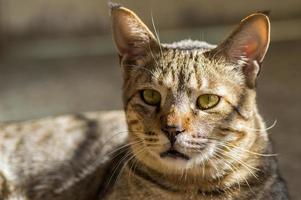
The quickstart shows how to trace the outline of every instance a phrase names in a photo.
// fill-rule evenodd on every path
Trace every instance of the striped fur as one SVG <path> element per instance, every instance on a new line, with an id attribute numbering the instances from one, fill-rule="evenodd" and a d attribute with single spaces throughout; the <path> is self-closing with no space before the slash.
<path id="1" fill-rule="evenodd" d="M 123 97 L 125 114 L 121 111 L 100 112 L 54 117 L 24 122 L 0 123 L 0 200 L 89 200 L 93 199 L 110 200 L 153 200 L 157 199 L 176 200 L 190 199 L 201 200 L 288 200 L 288 195 L 285 185 L 278 172 L 277 162 L 272 150 L 265 125 L 257 109 L 256 99 L 255 82 L 269 42 L 269 22 L 267 16 L 258 13 L 247 17 L 226 41 L 217 46 L 198 41 L 185 40 L 171 44 L 162 44 L 133 12 L 116 4 L 112 4 L 112 20 L 113 34 L 119 55 L 124 78 Z M 215 94 L 221 97 L 217 106 L 208 110 L 200 110 L 196 105 L 197 98 L 203 94 Z M 143 89 L 154 89 L 162 95 L 160 105 L 152 106 L 145 104 L 140 94 Z M 177 135 L 172 138 L 166 131 L 166 127 L 176 130 Z"/>
<path id="2" fill-rule="evenodd" d="M 230 36 L 231 40 L 224 42 L 218 47 L 199 41 L 185 40 L 171 44 L 160 44 L 159 39 L 155 37 L 133 12 L 125 8 L 118 6 L 112 8 L 113 30 L 115 40 L 120 56 L 120 61 L 124 76 L 123 99 L 129 131 L 129 140 L 131 144 L 124 158 L 125 168 L 120 172 L 120 176 L 111 192 L 106 199 L 198 199 L 202 200 L 213 199 L 268 199 L 288 199 L 285 187 L 278 173 L 275 160 L 273 156 L 265 126 L 257 109 L 254 81 L 268 45 L 262 45 L 263 50 L 249 51 L 248 46 L 242 46 L 247 53 L 238 57 L 236 49 L 235 55 L 222 53 L 227 49 L 240 48 L 242 42 L 253 40 L 252 30 L 248 35 L 246 40 L 239 32 L 250 31 L 249 26 L 258 28 L 256 37 L 262 37 L 262 41 L 269 42 L 265 35 L 269 32 L 263 29 L 265 16 L 255 16 L 243 21 L 241 27 L 242 31 L 238 29 Z M 203 111 L 196 107 L 197 98 L 203 94 L 214 94 L 221 97 L 219 104 L 214 108 Z M 141 97 L 141 92 L 144 88 L 158 91 L 161 96 L 160 106 L 151 106 L 146 104 Z M 184 130 L 176 136 L 174 147 L 162 128 L 167 123 L 165 119 L 174 125 L 179 125 Z M 162 152 L 166 152 L 170 147 L 185 155 L 185 159 L 162 157 Z M 239 36 L 239 45 L 232 41 Z M 255 57 L 254 52 L 263 57 Z"/>

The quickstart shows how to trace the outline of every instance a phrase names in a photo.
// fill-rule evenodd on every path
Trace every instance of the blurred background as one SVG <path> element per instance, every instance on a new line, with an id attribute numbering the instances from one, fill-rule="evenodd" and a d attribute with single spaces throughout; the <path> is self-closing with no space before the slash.
<path id="1" fill-rule="evenodd" d="M 23 2 L 16 0 L 0 0 L 0 121 L 26 120 L 48 116 L 87 111 L 117 109 L 121 109 L 121 76 L 118 64 L 118 58 L 111 38 L 109 12 L 106 0 L 27 0 Z M 184 1 L 166 0 L 133 1 L 127 0 L 115 0 L 132 9 L 153 29 L 151 21 L 152 14 L 162 42 L 170 42 L 186 38 L 206 40 L 211 43 L 219 43 L 242 18 L 253 12 L 264 10 L 271 10 L 272 38 L 270 49 L 266 57 L 258 85 L 258 99 L 260 110 L 268 126 L 277 120 L 276 126 L 269 131 L 279 158 L 282 173 L 287 181 L 293 199 L 301 199 L 301 192 L 299 188 L 301 184 L 301 105 L 301 92 L 300 88 L 301 78 L 300 54 L 301 50 L 301 0 L 271 1 L 255 0 L 251 1 L 231 0 L 224 1 L 216 0 L 188 0 Z"/>

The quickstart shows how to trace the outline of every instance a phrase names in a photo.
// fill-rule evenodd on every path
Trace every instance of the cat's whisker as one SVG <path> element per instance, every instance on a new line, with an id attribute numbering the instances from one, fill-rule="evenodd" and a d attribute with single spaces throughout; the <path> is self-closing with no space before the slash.
<path id="1" fill-rule="evenodd" d="M 125 168 L 131 160 L 138 156 L 139 154 L 144 152 L 145 150 L 145 148 L 144 147 L 140 147 L 142 148 L 138 148 L 140 149 L 135 152 L 137 153 L 131 152 L 133 151 L 129 152 L 130 158 L 128 155 L 126 159 L 128 160 L 122 162 L 124 163 L 123 165 L 119 172 L 118 176 L 117 177 L 116 179 L 117 181 L 123 172 Z"/>
<path id="2" fill-rule="evenodd" d="M 131 153 L 127 152 L 126 153 L 119 161 L 115 167 L 114 165 L 113 172 L 111 174 L 109 179 L 106 184 L 105 188 L 107 188 L 110 184 L 112 180 L 112 179 L 115 175 L 118 169 L 121 164 L 130 154 Z"/>
<path id="3" fill-rule="evenodd" d="M 117 136 L 124 133 L 132 133 L 130 132 L 134 133 L 135 132 L 142 133 L 144 132 L 136 131 L 132 131 L 126 130 L 128 131 L 121 131 L 117 132 L 114 134 L 108 139 L 103 142 L 102 143 L 103 146 L 102 149 L 108 144 L 111 144 L 109 142 Z"/>
<path id="4" fill-rule="evenodd" d="M 230 154 L 232 155 L 225 154 L 223 155 L 227 156 L 232 159 L 236 161 L 241 162 L 240 164 L 244 165 L 250 169 L 252 169 L 256 171 L 259 171 L 259 169 L 255 167 L 249 165 L 243 161 L 236 158 L 235 155 Z M 222 146 L 228 149 L 230 148 L 226 145 L 221 144 Z M 218 150 L 223 150 L 221 149 L 217 147 Z M 238 156 L 237 153 L 236 155 Z"/>
<path id="5" fill-rule="evenodd" d="M 267 128 L 261 129 L 257 129 L 249 127 L 242 125 L 241 126 L 246 129 L 248 130 L 261 132 L 262 131 L 266 131 L 271 129 L 275 127 L 277 123 L 277 120 L 273 120 L 275 121 L 271 124 L 273 125 L 268 126 Z"/>
<path id="6" fill-rule="evenodd" d="M 209 157 L 208 162 L 211 163 L 211 165 L 214 169 L 215 171 L 214 175 L 215 174 L 214 176 L 218 178 L 219 182 L 220 180 L 220 176 L 218 176 L 219 169 L 217 168 L 215 164 L 212 164 L 214 162 L 212 161 Z"/>
<path id="7" fill-rule="evenodd" d="M 237 171 L 239 170 L 236 166 L 232 164 L 228 161 L 224 159 L 224 155 L 223 152 L 221 152 L 217 151 L 218 156 L 220 153 L 220 156 L 224 162 L 225 163 L 229 164 L 231 167 L 232 168 L 236 170 Z M 239 177 L 243 179 L 247 185 L 250 190 L 251 190 L 251 187 L 247 179 L 245 178 L 247 177 L 243 177 L 239 175 Z M 238 181 L 239 187 L 239 188 L 241 187 L 239 182 Z M 234 170 L 233 172 L 235 172 Z"/>
<path id="8" fill-rule="evenodd" d="M 103 142 L 101 143 L 105 146 L 107 144 L 111 144 L 109 142 L 117 136 L 121 135 L 119 134 L 127 133 L 131 133 L 132 132 L 133 133 L 138 132 L 139 133 L 143 133 L 143 131 L 137 131 L 123 130 L 125 131 L 120 131 L 116 132 L 109 138 Z"/>
<path id="9" fill-rule="evenodd" d="M 133 163 L 131 163 L 130 167 L 130 171 L 135 171 L 138 164 L 138 160 L 136 158 Z M 130 173 L 129 182 L 131 182 L 132 173 Z M 136 155 L 137 157 L 137 154 Z"/>
<path id="10" fill-rule="evenodd" d="M 107 183 L 106 182 L 106 186 L 107 188 L 110 184 L 112 180 L 113 176 L 115 176 L 115 175 L 121 164 L 125 162 L 125 160 L 127 160 L 129 156 L 133 155 L 131 153 L 131 151 L 127 151 L 125 155 L 123 155 L 123 157 L 119 160 L 118 164 L 114 167 L 113 172 L 112 172 L 110 177 Z M 120 170 L 119 169 L 119 174 L 117 176 L 116 180 L 118 180 L 120 174 L 123 168 L 122 166 Z M 140 147 L 140 149 L 142 149 L 145 147 Z"/>
<path id="11" fill-rule="evenodd" d="M 243 128 L 247 130 L 254 131 L 258 132 L 267 131 L 273 128 L 277 125 L 277 120 L 274 120 L 272 124 L 266 128 L 264 128 L 258 129 L 254 128 L 239 124 L 239 127 L 232 126 L 228 126 L 234 130 L 241 131 L 242 127 Z M 221 123 L 217 124 L 214 125 L 224 125 Z"/>
<path id="12" fill-rule="evenodd" d="M 225 141 L 226 145 L 231 146 L 231 147 L 236 148 L 245 152 L 255 155 L 265 157 L 270 157 L 277 156 L 277 154 L 263 154 L 255 152 L 245 149 L 243 149 L 243 148 L 232 144 L 227 142 L 226 143 Z M 227 147 L 228 149 L 230 148 L 228 147 Z"/>
<path id="13" fill-rule="evenodd" d="M 240 179 L 241 179 L 246 182 L 249 187 L 250 187 L 248 182 L 246 178 L 241 176 L 241 174 L 235 172 L 239 170 L 237 167 L 228 161 L 224 159 L 224 157 L 217 152 L 216 151 L 216 156 L 223 161 L 223 162 L 232 172 L 234 174 L 238 175 L 239 179 L 236 182 L 237 185 L 238 183 L 239 192 L 241 189 Z"/>
<path id="14" fill-rule="evenodd" d="M 136 69 L 137 70 L 142 69 L 149 73 L 150 73 L 151 76 L 155 78 L 156 78 L 155 74 L 154 74 L 152 70 L 151 72 L 151 70 L 146 68 L 146 67 L 135 65 L 127 65 L 127 67 L 132 67 Z M 153 58 L 155 59 L 154 56 Z"/>
<path id="15" fill-rule="evenodd" d="M 155 34 L 157 41 L 159 45 L 161 56 L 162 58 L 163 56 L 163 52 L 161 43 L 157 28 L 156 28 L 153 16 L 153 14 L 151 11 L 151 18 L 152 24 Z M 163 58 L 162 61 L 164 60 Z"/>
<path id="16" fill-rule="evenodd" d="M 218 141 L 218 143 L 229 150 L 231 150 L 230 146 L 231 147 L 232 147 L 245 152 L 248 153 L 255 155 L 264 157 L 268 157 L 277 156 L 277 154 L 264 154 L 251 151 L 235 145 L 233 145 L 230 143 L 217 138 L 210 137 L 207 139 L 210 139 Z M 258 169 L 251 166 L 248 166 L 249 168 L 253 168 L 254 170 L 258 170 Z M 243 165 L 242 162 L 241 164 Z"/>
<path id="17" fill-rule="evenodd" d="M 255 167 L 249 165 L 243 161 L 236 158 L 232 155 L 228 154 L 225 154 L 222 150 L 222 149 L 217 148 L 217 152 L 218 150 L 221 154 L 222 152 L 222 155 L 227 157 L 235 161 L 236 162 L 237 162 L 241 165 L 254 177 L 258 180 L 258 176 L 255 174 L 254 174 L 253 170 L 258 171 L 259 171 L 259 169 Z"/>
<path id="18" fill-rule="evenodd" d="M 133 153 L 133 158 L 131 159 L 137 158 L 137 156 L 145 152 L 146 152 L 145 148 L 141 148 L 141 150 L 135 153 Z M 138 163 L 138 159 L 135 159 L 133 165 L 135 166 L 132 166 L 131 164 L 130 169 L 132 169 L 132 171 L 135 171 L 136 166 L 137 168 Z M 127 161 L 129 162 L 132 160 Z"/>
<path id="19" fill-rule="evenodd" d="M 154 54 L 152 50 L 152 48 L 149 43 L 149 51 L 153 59 L 157 66 L 160 66 L 160 63 L 158 63 L 157 59 Z M 161 60 L 160 58 L 159 61 Z"/>
<path id="20" fill-rule="evenodd" d="M 245 152 L 248 153 L 259 156 L 266 157 L 270 157 L 277 156 L 277 154 L 265 154 L 251 151 L 235 145 L 231 144 L 230 142 L 224 141 L 218 138 L 210 137 L 206 137 L 210 140 L 213 140 L 218 142 L 219 144 L 224 145 L 229 145 L 227 146 L 228 150 L 230 145 L 231 147 L 236 148 Z"/>
<path id="21" fill-rule="evenodd" d="M 121 168 L 117 177 L 116 180 L 118 180 L 120 176 L 123 172 L 125 168 L 128 164 L 129 162 L 140 154 L 144 152 L 145 152 L 145 148 L 143 147 L 141 147 L 141 149 L 140 147 L 138 151 L 137 149 L 135 153 L 133 152 L 128 152 L 133 155 L 131 157 L 126 160 L 128 161 L 124 161 L 123 167 Z M 133 161 L 137 163 L 138 162 L 137 160 Z M 130 175 L 129 180 L 130 182 L 130 179 L 132 175 Z M 131 164 L 130 169 L 132 169 L 132 165 Z"/>
<path id="22" fill-rule="evenodd" d="M 142 145 L 142 141 L 137 141 L 129 143 L 128 143 L 117 148 L 110 152 L 104 155 L 107 156 L 113 154 L 116 152 L 121 151 L 119 150 L 125 149 L 134 145 L 141 143 Z"/>

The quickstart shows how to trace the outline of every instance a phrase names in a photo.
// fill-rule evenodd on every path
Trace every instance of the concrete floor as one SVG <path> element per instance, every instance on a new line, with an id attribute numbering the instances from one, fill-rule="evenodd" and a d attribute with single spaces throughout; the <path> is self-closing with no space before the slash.
<path id="1" fill-rule="evenodd" d="M 108 56 L 98 57 L 95 56 L 70 59 L 32 60 L 5 60 L 0 63 L 0 121 L 20 120 L 44 117 L 45 116 L 96 110 L 121 109 L 121 75 L 119 70 L 117 56 Z M 259 79 L 258 90 L 258 99 L 260 108 L 268 127 L 277 119 L 277 124 L 273 129 L 269 131 L 279 158 L 281 171 L 287 181 L 293 199 L 301 199 L 301 191 L 299 188 L 301 184 L 301 144 L 301 125 L 300 121 L 301 117 L 301 92 L 300 88 L 301 80 L 301 68 L 300 63 L 301 41 L 291 41 L 289 42 L 282 42 L 272 43 Z"/>

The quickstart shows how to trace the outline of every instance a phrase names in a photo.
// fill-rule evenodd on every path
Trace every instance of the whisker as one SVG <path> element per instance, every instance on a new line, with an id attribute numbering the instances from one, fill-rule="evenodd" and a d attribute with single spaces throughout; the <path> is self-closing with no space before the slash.
<path id="1" fill-rule="evenodd" d="M 161 51 L 161 56 L 163 56 L 163 51 L 162 50 L 161 43 L 157 29 L 154 22 L 153 14 L 151 11 L 151 16 L 152 26 L 153 26 L 157 41 L 159 43 L 160 53 Z"/>
<path id="2" fill-rule="evenodd" d="M 245 162 L 238 159 L 231 155 L 230 155 L 223 153 L 223 156 L 225 156 L 237 162 L 243 166 L 246 168 L 244 169 L 247 169 L 249 173 L 253 176 L 258 180 L 258 176 L 254 174 L 254 173 L 251 169 L 258 171 L 259 171 L 259 169 L 255 167 L 249 165 L 245 163 Z M 217 148 L 217 151 L 221 151 L 221 149 Z"/>
<path id="3" fill-rule="evenodd" d="M 108 187 L 111 182 L 113 177 L 116 173 L 120 166 L 128 157 L 132 155 L 130 151 L 127 151 L 125 155 L 120 159 L 118 163 L 114 168 L 112 173 L 107 183 L 106 182 L 106 187 Z M 117 180 L 123 168 L 124 167 L 122 167 L 117 176 L 116 180 Z"/>
<path id="4" fill-rule="evenodd" d="M 274 121 L 271 125 L 266 128 L 264 128 L 258 129 L 254 128 L 239 124 L 238 126 L 240 127 L 230 126 L 229 128 L 233 129 L 233 131 L 242 131 L 241 129 L 243 128 L 247 130 L 259 132 L 263 131 L 267 131 L 275 127 L 277 123 L 277 120 L 274 120 Z M 214 123 L 217 125 L 224 125 L 221 123 Z"/>
<path id="5" fill-rule="evenodd" d="M 122 167 L 119 172 L 119 173 L 116 178 L 116 180 L 120 180 L 119 179 L 121 175 L 125 169 L 125 168 L 132 159 L 133 159 L 139 154 L 145 151 L 145 148 L 144 147 L 140 147 L 138 151 L 135 153 L 130 151 L 128 152 L 129 154 L 126 158 L 127 160 L 125 161 L 121 161 L 124 163 Z"/>
<path id="6" fill-rule="evenodd" d="M 151 55 L 157 66 L 160 66 L 160 62 L 159 64 L 156 58 L 153 53 L 152 48 L 149 43 L 149 50 Z"/>
<path id="7" fill-rule="evenodd" d="M 110 152 L 109 152 L 103 156 L 105 156 L 110 155 L 115 153 L 116 152 L 121 150 L 122 149 L 126 148 L 130 146 L 132 146 L 136 144 L 142 143 L 142 141 L 134 141 L 136 142 L 128 143 L 126 144 L 121 146 L 116 149 L 115 149 Z"/>
<path id="8" fill-rule="evenodd" d="M 138 164 L 138 160 L 136 158 L 133 163 L 131 163 L 130 167 L 130 171 L 134 171 L 136 168 Z M 132 173 L 130 173 L 129 180 L 130 183 L 131 181 Z"/>
<path id="9" fill-rule="evenodd" d="M 218 153 L 220 152 L 215 152 L 215 154 L 214 152 L 215 156 L 222 160 L 225 165 L 227 165 L 227 166 L 232 172 L 233 173 L 237 174 L 238 175 L 240 179 L 244 179 L 246 181 L 245 177 L 242 177 L 239 173 L 235 173 L 235 170 L 238 170 L 235 166 L 230 163 L 229 161 L 225 160 L 223 156 Z M 238 180 L 236 182 L 238 185 L 240 191 L 241 189 L 240 181 Z"/>
<path id="10" fill-rule="evenodd" d="M 255 155 L 265 157 L 270 157 L 277 156 L 277 154 L 263 154 L 255 152 L 245 149 L 244 149 L 240 147 L 227 142 L 226 143 L 225 141 L 226 145 L 232 146 L 230 147 L 236 148 L 245 152 Z M 227 146 L 225 146 L 226 148 L 230 150 L 231 149 Z"/>
<path id="11" fill-rule="evenodd" d="M 224 145 L 222 144 L 227 145 L 228 145 L 234 148 L 236 148 L 245 152 L 255 155 L 264 157 L 268 157 L 279 156 L 276 154 L 264 154 L 256 152 L 251 151 L 235 145 L 231 144 L 230 142 L 224 141 L 218 138 L 211 137 L 207 137 L 207 139 L 212 140 L 219 142 L 219 144 Z M 232 150 L 228 148 L 230 147 L 227 146 L 227 149 L 230 150 Z"/>
<path id="12" fill-rule="evenodd" d="M 145 152 L 145 148 L 143 147 L 141 148 L 139 148 L 141 149 L 137 151 L 139 152 L 134 153 L 133 151 L 132 154 L 133 154 L 131 158 L 126 161 L 126 164 L 125 162 L 124 167 L 133 159 L 136 157 L 136 159 L 138 155 L 144 152 Z M 136 166 L 137 168 L 138 161 L 137 159 L 133 161 L 135 162 L 131 164 L 133 165 L 130 165 L 130 169 L 134 170 L 136 169 L 132 166 Z M 129 178 L 129 182 L 130 182 L 132 175 L 132 173 L 129 174 L 131 174 Z"/>
<path id="13" fill-rule="evenodd" d="M 277 120 L 273 120 L 275 121 L 271 124 L 273 125 L 268 126 L 267 128 L 261 129 L 257 129 L 249 127 L 243 125 L 239 125 L 242 126 L 244 128 L 248 129 L 246 130 L 257 131 L 266 131 L 271 129 L 275 127 L 277 123 Z"/>
<path id="14" fill-rule="evenodd" d="M 232 164 L 228 161 L 223 158 L 223 156 L 225 156 L 223 152 L 217 152 L 217 154 L 222 154 L 220 155 L 223 159 L 223 161 L 231 166 L 236 170 L 238 171 L 239 170 L 236 166 Z M 249 189 L 252 191 L 251 187 L 248 181 L 245 177 L 241 177 L 241 175 L 238 176 L 243 179 L 246 183 Z M 239 187 L 240 188 L 241 187 L 239 182 L 238 181 Z"/>
<path id="15" fill-rule="evenodd" d="M 231 154 L 227 155 L 229 154 L 225 154 L 223 155 L 228 156 L 234 160 L 239 162 L 243 162 L 239 164 L 243 164 L 250 168 L 254 170 L 259 171 L 259 169 L 255 167 L 249 165 L 245 163 L 245 162 L 238 159 L 232 155 Z M 226 144 L 225 146 L 224 144 L 223 147 L 227 148 Z M 217 148 L 218 149 L 222 150 L 223 149 Z"/>
<path id="16" fill-rule="evenodd" d="M 151 76 L 156 78 L 155 73 L 154 75 L 153 71 L 150 70 L 145 67 L 136 65 L 126 65 L 126 66 L 135 68 L 135 70 L 143 69 L 144 70 L 149 73 L 150 73 Z M 155 59 L 154 56 L 153 58 Z"/>

